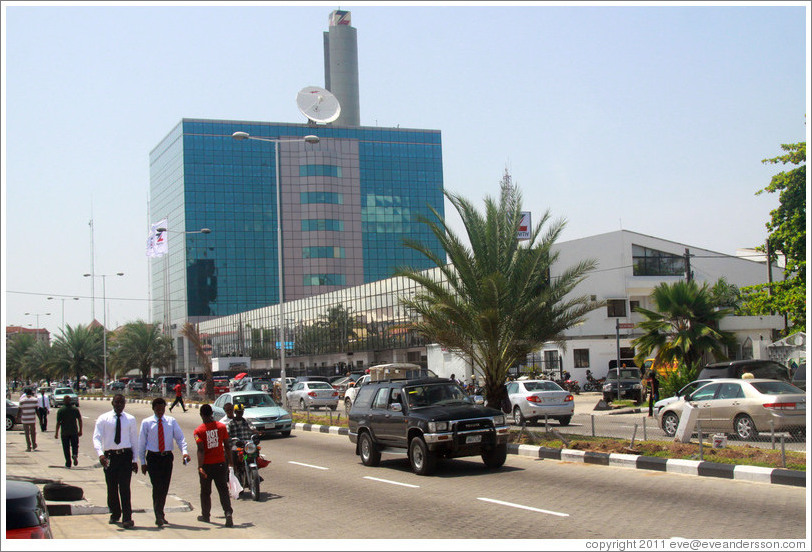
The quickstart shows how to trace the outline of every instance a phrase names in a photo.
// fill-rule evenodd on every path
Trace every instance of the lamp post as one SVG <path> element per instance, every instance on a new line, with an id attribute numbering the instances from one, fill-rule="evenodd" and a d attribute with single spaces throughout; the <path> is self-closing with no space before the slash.
<path id="1" fill-rule="evenodd" d="M 320 141 L 319 136 L 309 135 L 299 139 L 276 139 L 252 136 L 245 132 L 233 132 L 232 137 L 237 140 L 254 140 L 274 143 L 276 190 L 278 262 L 279 308 L 279 334 L 281 343 L 279 356 L 280 362 L 281 397 L 284 409 L 288 409 L 285 361 L 285 350 L 284 323 L 285 311 L 283 259 L 282 238 L 281 192 L 279 151 L 281 143 L 303 142 L 311 144 L 315 144 Z"/>
<path id="2" fill-rule="evenodd" d="M 39 341 L 40 328 L 39 325 L 39 316 L 48 316 L 52 314 L 50 312 L 44 313 L 34 313 L 26 312 L 25 315 L 28 316 L 35 316 L 36 318 L 36 340 Z"/>
<path id="3" fill-rule="evenodd" d="M 61 329 L 64 335 L 64 329 L 65 325 L 64 320 L 64 314 L 65 302 L 68 298 L 59 298 L 62 302 L 62 322 Z M 49 300 L 53 300 L 58 298 L 56 298 L 51 296 L 46 298 Z M 79 298 L 77 297 L 72 297 L 73 300 L 79 300 Z"/>
<path id="4" fill-rule="evenodd" d="M 118 272 L 114 274 L 105 274 L 97 275 L 86 273 L 83 277 L 101 277 L 103 282 L 103 311 L 104 309 L 103 318 L 103 371 L 104 369 L 102 384 L 102 394 L 106 390 L 107 380 L 107 342 L 106 338 L 107 332 L 107 322 L 106 317 L 107 313 L 106 306 L 106 276 L 123 276 L 124 272 Z M 79 375 L 77 372 L 77 393 L 78 391 L 78 387 Z"/>
<path id="5" fill-rule="evenodd" d="M 208 234 L 213 231 L 208 228 L 204 228 L 194 231 L 170 231 L 164 227 L 160 227 L 156 229 L 156 233 L 159 234 L 164 232 L 182 234 Z M 191 389 L 188 356 L 184 339 L 184 361 L 185 383 L 185 387 L 188 395 Z M 171 304 L 170 300 L 165 302 L 170 306 L 164 308 L 170 312 L 164 312 L 165 324 L 168 328 L 163 329 L 169 331 L 170 338 L 174 340 L 172 329 Z M 169 297 L 169 282 L 167 274 L 165 296 Z M 188 306 L 185 314 L 188 319 Z M 168 263 L 168 257 L 164 266 L 166 267 Z"/>

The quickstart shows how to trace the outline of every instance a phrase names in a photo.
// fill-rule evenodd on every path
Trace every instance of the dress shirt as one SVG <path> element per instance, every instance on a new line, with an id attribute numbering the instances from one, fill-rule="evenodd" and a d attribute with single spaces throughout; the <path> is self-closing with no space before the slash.
<path id="1" fill-rule="evenodd" d="M 142 465 L 146 463 L 146 452 L 159 452 L 160 449 L 158 437 L 158 417 L 154 415 L 143 420 L 141 424 L 140 432 L 138 442 L 138 457 L 140 458 Z M 173 441 L 177 443 L 178 447 L 183 455 L 188 455 L 187 444 L 181 428 L 174 417 L 164 415 L 162 418 L 164 430 L 164 452 L 172 452 L 173 448 Z"/>
<path id="2" fill-rule="evenodd" d="M 117 449 L 137 448 L 137 430 L 135 417 L 126 412 L 121 412 L 121 442 L 117 444 L 114 442 L 116 422 L 116 412 L 112 410 L 99 416 L 96 422 L 93 437 L 93 444 L 98 456 L 102 456 L 106 450 Z M 136 460 L 135 453 L 132 461 Z"/>
<path id="3" fill-rule="evenodd" d="M 39 408 L 44 408 L 49 411 L 50 411 L 50 402 L 48 398 L 44 395 L 40 393 L 37 397 L 38 405 Z"/>

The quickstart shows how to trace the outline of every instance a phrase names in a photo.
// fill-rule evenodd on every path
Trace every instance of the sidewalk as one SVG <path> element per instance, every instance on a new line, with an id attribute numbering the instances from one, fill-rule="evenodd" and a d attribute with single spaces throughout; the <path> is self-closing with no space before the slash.
<path id="1" fill-rule="evenodd" d="M 37 431 L 38 450 L 26 452 L 25 437 L 19 425 L 6 433 L 6 475 L 7 479 L 29 481 L 41 487 L 48 482 L 59 482 L 80 487 L 85 495 L 83 500 L 71 502 L 47 501 L 54 539 L 107 539 L 111 538 L 130 539 L 173 539 L 228 538 L 234 529 L 224 528 L 224 519 L 214 512 L 211 525 L 197 521 L 199 511 L 188 502 L 170 493 L 167 498 L 165 513 L 171 524 L 158 529 L 154 524 L 154 517 L 148 480 L 134 477 L 131 485 L 133 516 L 136 525 L 134 529 L 125 529 L 118 525 L 108 524 L 109 511 L 106 505 L 106 487 L 102 470 L 94 451 L 80 448 L 78 467 L 65 468 L 61 442 L 53 437 L 54 427 L 45 433 Z"/>

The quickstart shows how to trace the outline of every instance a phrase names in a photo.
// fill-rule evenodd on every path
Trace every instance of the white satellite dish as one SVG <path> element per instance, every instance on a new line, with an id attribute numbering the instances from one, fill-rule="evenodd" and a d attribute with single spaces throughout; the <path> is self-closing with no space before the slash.
<path id="1" fill-rule="evenodd" d="M 299 91 L 297 98 L 297 105 L 300 111 L 310 120 L 321 123 L 329 123 L 334 121 L 339 117 L 341 109 L 337 98 L 330 92 L 325 89 L 315 86 L 308 86 Z"/>

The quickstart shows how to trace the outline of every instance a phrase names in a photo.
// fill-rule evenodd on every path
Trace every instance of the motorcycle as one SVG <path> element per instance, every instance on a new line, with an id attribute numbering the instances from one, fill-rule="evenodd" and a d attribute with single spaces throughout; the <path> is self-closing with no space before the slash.
<path id="1" fill-rule="evenodd" d="M 572 393 L 576 394 L 580 394 L 581 389 L 579 384 L 577 380 L 569 379 L 564 380 L 559 380 L 555 382 L 564 389 Z"/>
<path id="2" fill-rule="evenodd" d="M 602 392 L 603 386 L 605 382 L 605 378 L 596 379 L 594 378 L 588 377 L 586 382 L 583 388 L 585 392 Z"/>
<path id="3" fill-rule="evenodd" d="M 237 462 L 242 468 L 235 472 L 244 490 L 250 492 L 251 498 L 255 501 L 259 501 L 260 491 L 260 483 L 262 479 L 259 473 L 258 469 L 266 466 L 271 463 L 260 455 L 261 446 L 259 446 L 260 438 L 259 434 L 254 434 L 248 443 L 236 438 L 232 439 L 232 449 L 235 453 Z"/>

